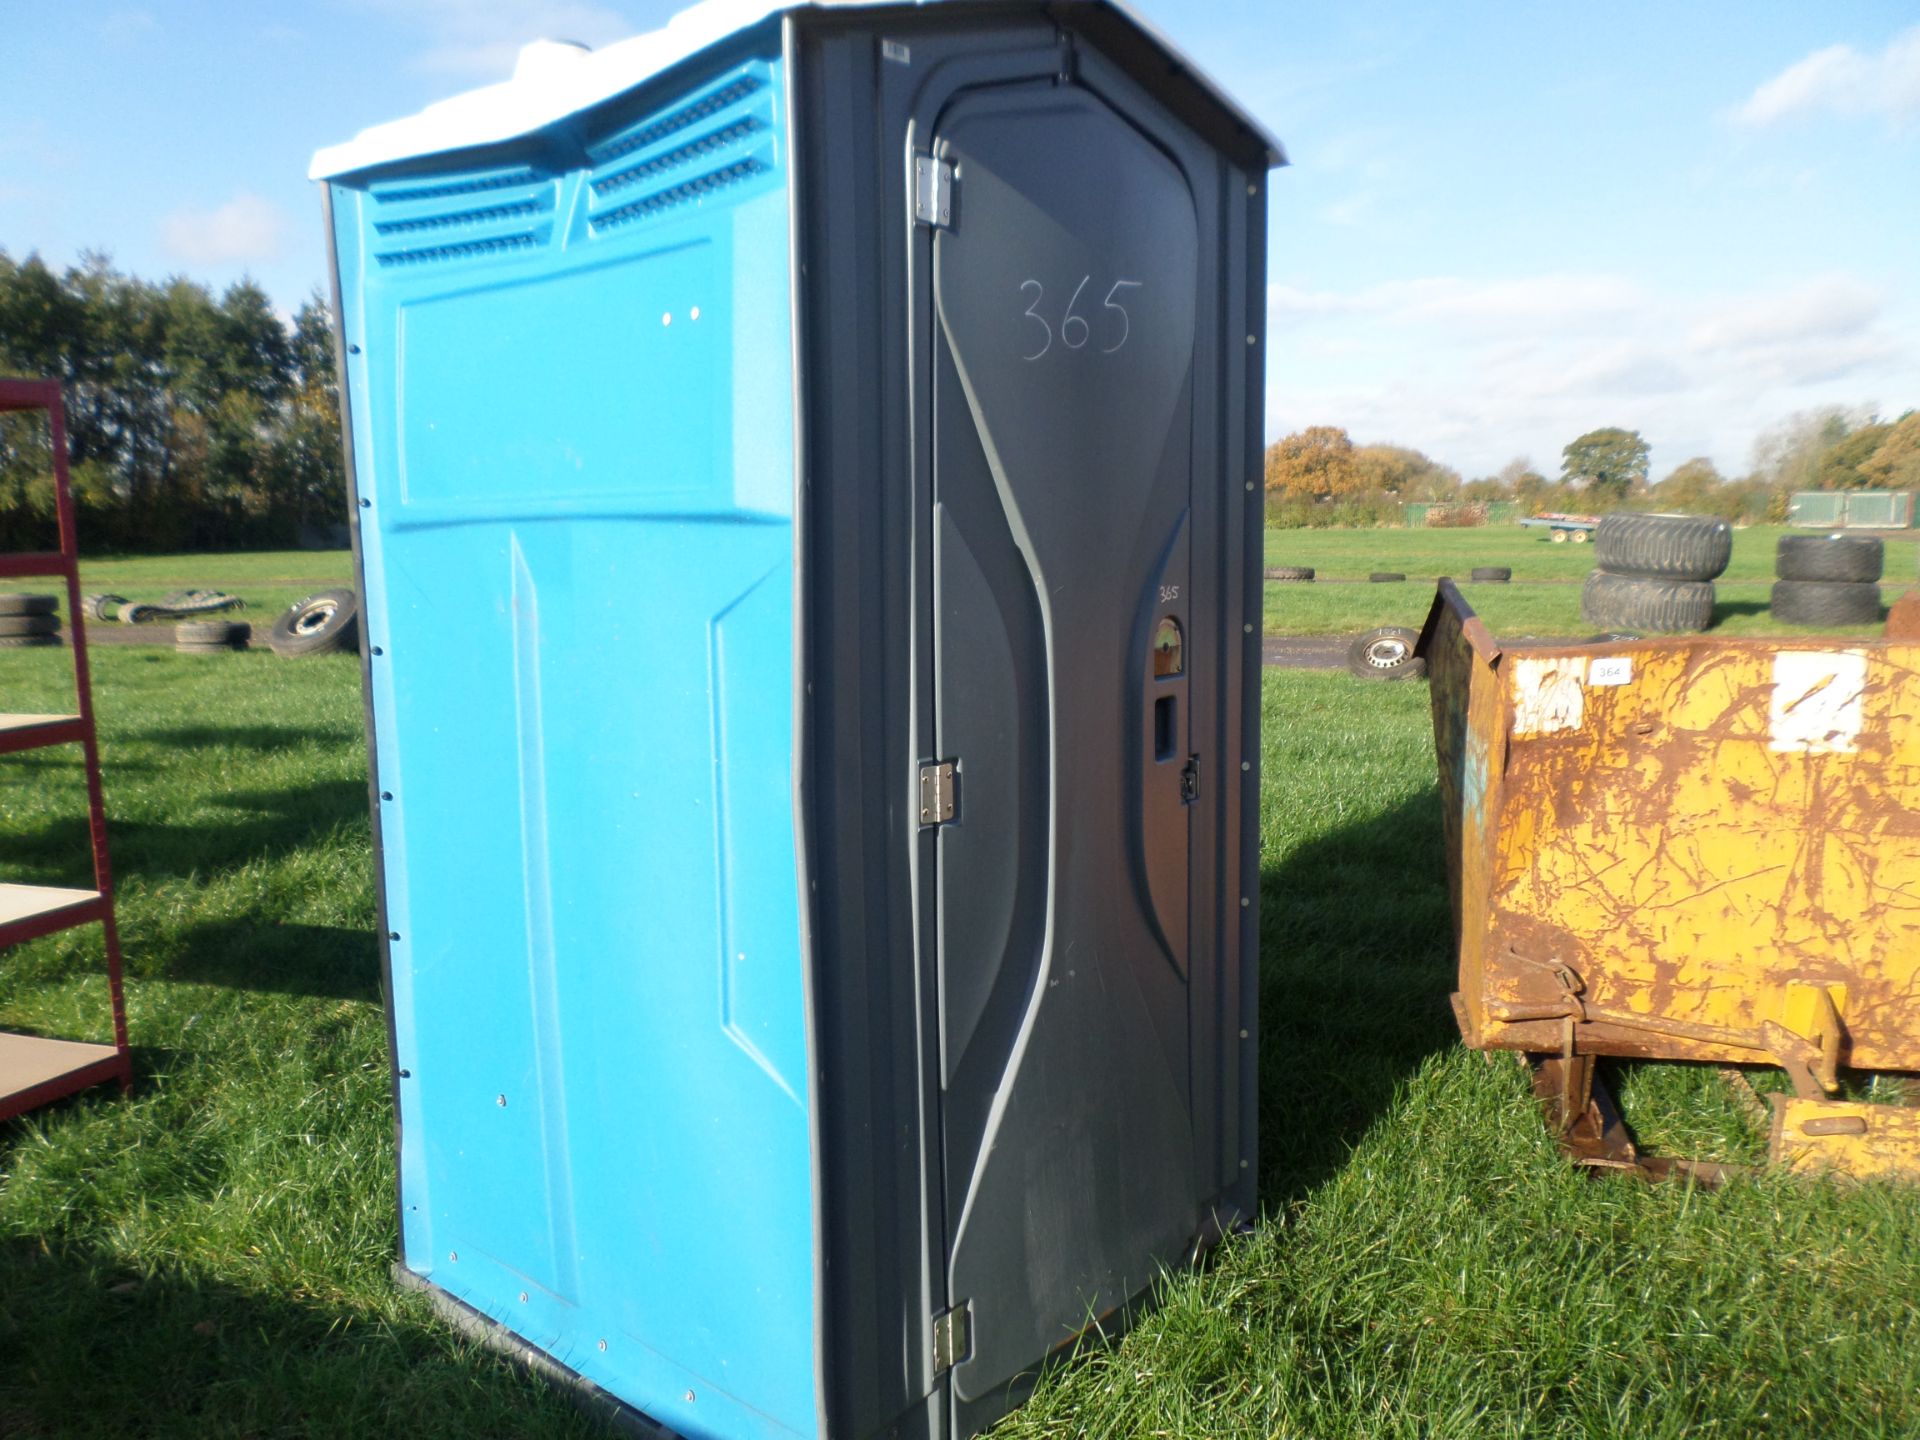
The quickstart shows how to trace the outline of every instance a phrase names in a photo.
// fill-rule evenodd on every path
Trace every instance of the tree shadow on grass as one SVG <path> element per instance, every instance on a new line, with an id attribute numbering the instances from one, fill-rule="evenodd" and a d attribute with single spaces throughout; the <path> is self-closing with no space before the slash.
<path id="1" fill-rule="evenodd" d="M 1263 874 L 1260 1117 L 1260 1194 L 1263 1208 L 1281 1208 L 1342 1167 L 1355 1142 L 1392 1103 L 1396 1089 L 1428 1056 L 1459 1042 L 1448 999 L 1455 982 L 1438 790 L 1430 789 L 1376 816 L 1305 843 Z"/>
<path id="2" fill-rule="evenodd" d="M 374 930 L 290 923 L 219 922 L 195 926 L 186 936 L 178 954 L 167 968 L 167 978 L 184 982 L 322 998 L 377 1003 L 381 1000 L 380 959 Z"/>
<path id="3" fill-rule="evenodd" d="M 484 1352 L 430 1315 L 423 1300 L 358 1305 L 340 1298 L 333 1278 L 315 1277 L 325 1294 L 298 1288 L 276 1294 L 269 1278 L 258 1293 L 179 1269 L 145 1274 L 102 1250 L 13 1238 L 0 1246 L 0 1434 L 16 1440 L 75 1435 L 206 1436 L 411 1435 L 423 1437 L 590 1437 L 612 1433 L 574 1407 L 559 1390 Z"/>
<path id="4" fill-rule="evenodd" d="M 205 725 L 180 727 L 164 730 L 143 730 L 134 738 L 140 743 L 195 749 L 236 747 L 266 754 L 310 744 L 333 745 L 348 742 L 358 745 L 361 739 L 360 728 L 322 728 L 314 726 L 253 724 L 235 726 Z"/>
<path id="5" fill-rule="evenodd" d="M 251 862 L 284 858 L 343 828 L 368 827 L 367 787 L 357 780 L 323 781 L 303 788 L 231 792 L 216 797 L 216 804 L 233 812 L 233 819 L 181 824 L 156 824 L 135 820 L 109 818 L 109 838 L 115 875 L 121 878 L 167 879 L 193 875 L 204 877 Z M 30 883 L 88 883 L 82 876 L 90 871 L 90 837 L 85 809 L 29 830 L 9 832 L 0 843 L 0 860 L 11 877 Z"/>

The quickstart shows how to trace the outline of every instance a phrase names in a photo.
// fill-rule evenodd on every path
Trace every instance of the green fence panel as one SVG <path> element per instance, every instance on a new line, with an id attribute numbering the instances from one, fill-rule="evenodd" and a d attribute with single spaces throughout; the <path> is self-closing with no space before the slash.
<path id="1" fill-rule="evenodd" d="M 1858 491 L 1847 493 L 1845 523 L 1849 528 L 1877 528 L 1888 529 L 1907 528 L 1912 522 L 1912 496 L 1906 492 Z"/>
<path id="2" fill-rule="evenodd" d="M 1817 492 L 1796 492 L 1790 500 L 1788 521 L 1790 525 L 1814 528 L 1831 528 L 1845 524 L 1845 497 L 1838 492 Z"/>

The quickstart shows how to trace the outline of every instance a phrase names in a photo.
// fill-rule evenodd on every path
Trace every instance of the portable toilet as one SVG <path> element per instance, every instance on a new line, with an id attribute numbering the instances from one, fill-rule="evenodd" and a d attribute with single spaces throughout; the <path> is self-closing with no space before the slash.
<path id="1" fill-rule="evenodd" d="M 1043 1362 L 1254 1212 L 1264 214 L 1277 145 L 1139 20 L 1105 0 L 695 8 L 656 33 L 601 49 L 532 46 L 513 78 L 320 152 L 339 319 L 399 1147 L 402 1270 L 452 1313 L 555 1374 L 684 1436 L 966 1437 L 1017 1404 Z"/>

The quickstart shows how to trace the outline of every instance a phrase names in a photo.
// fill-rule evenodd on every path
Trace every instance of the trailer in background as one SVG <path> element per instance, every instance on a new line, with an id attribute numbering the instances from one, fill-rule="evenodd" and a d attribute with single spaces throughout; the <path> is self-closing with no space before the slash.
<path id="1" fill-rule="evenodd" d="M 1547 528 L 1552 543 L 1588 543 L 1599 523 L 1599 517 L 1555 512 L 1545 512 L 1538 516 L 1521 519 L 1518 523 L 1524 527 Z"/>

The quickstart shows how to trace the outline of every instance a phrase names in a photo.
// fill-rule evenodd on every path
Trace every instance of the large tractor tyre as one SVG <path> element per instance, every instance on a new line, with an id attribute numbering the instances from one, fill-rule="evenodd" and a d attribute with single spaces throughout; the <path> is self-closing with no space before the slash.
<path id="1" fill-rule="evenodd" d="M 1874 583 L 1780 580 L 1772 587 L 1770 608 L 1773 619 L 1792 624 L 1827 628 L 1878 623 L 1881 618 L 1881 599 L 1879 586 Z"/>
<path id="2" fill-rule="evenodd" d="M 1512 578 L 1511 566 L 1484 566 L 1473 568 L 1470 572 L 1469 581 L 1477 583 L 1509 583 Z"/>
<path id="3" fill-rule="evenodd" d="M 1606 630 L 1651 634 L 1697 633 L 1710 626 L 1716 593 L 1711 582 L 1647 578 L 1597 569 L 1589 574 L 1582 588 L 1581 614 L 1587 622 Z"/>
<path id="4" fill-rule="evenodd" d="M 1372 572 L 1369 577 L 1370 583 L 1391 583 L 1404 582 L 1407 578 L 1404 572 Z"/>
<path id="5" fill-rule="evenodd" d="M 1776 546 L 1776 575 L 1783 580 L 1801 582 L 1827 582 L 1874 583 L 1882 578 L 1884 562 L 1884 543 L 1877 538 L 1832 534 L 1782 537 Z"/>
<path id="6" fill-rule="evenodd" d="M 59 618 L 50 614 L 0 614 L 0 636 L 13 638 L 56 635 L 59 629 Z"/>
<path id="7" fill-rule="evenodd" d="M 46 616 L 55 613 L 58 598 L 50 594 L 0 593 L 0 617 Z"/>
<path id="8" fill-rule="evenodd" d="M 1264 578 L 1269 581 L 1310 582 L 1315 579 L 1315 571 L 1313 567 L 1290 566 L 1275 566 L 1264 569 Z"/>
<path id="9" fill-rule="evenodd" d="M 1725 571 L 1731 555 L 1731 528 L 1725 520 L 1696 516 L 1622 513 L 1603 517 L 1595 535 L 1595 560 L 1600 567 L 1616 575 L 1680 581 L 1710 581 Z"/>
<path id="10" fill-rule="evenodd" d="M 1377 628 L 1356 638 L 1349 647 L 1346 661 L 1350 672 L 1359 678 L 1393 680 L 1421 677 L 1425 674 L 1425 661 L 1414 654 L 1420 633 L 1409 628 L 1389 626 Z"/>
<path id="11" fill-rule="evenodd" d="M 290 658 L 340 651 L 356 651 L 358 647 L 358 598 L 352 589 L 341 588 L 321 592 L 295 604 L 277 618 L 270 634 L 269 645 L 277 655 Z"/>

